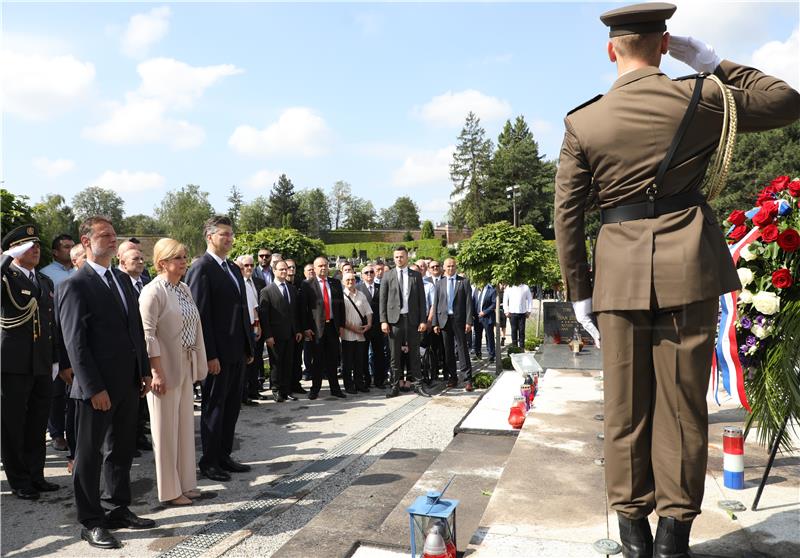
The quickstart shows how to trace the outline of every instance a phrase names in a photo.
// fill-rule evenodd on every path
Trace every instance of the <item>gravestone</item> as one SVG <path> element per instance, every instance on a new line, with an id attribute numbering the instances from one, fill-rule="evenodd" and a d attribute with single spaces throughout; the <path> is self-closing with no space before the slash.
<path id="1" fill-rule="evenodd" d="M 561 344 L 567 344 L 572 340 L 576 326 L 581 338 L 585 345 L 594 345 L 593 339 L 582 327 L 577 321 L 573 309 L 572 304 L 568 302 L 543 302 L 544 338 L 544 343 Z"/>
<path id="2" fill-rule="evenodd" d="M 577 321 L 571 303 L 567 302 L 543 302 L 544 338 L 543 344 L 535 358 L 543 368 L 570 370 L 602 370 L 602 362 L 600 350 L 596 347 L 592 338 Z M 574 354 L 568 343 L 572 340 L 576 326 L 584 345 L 578 354 Z"/>

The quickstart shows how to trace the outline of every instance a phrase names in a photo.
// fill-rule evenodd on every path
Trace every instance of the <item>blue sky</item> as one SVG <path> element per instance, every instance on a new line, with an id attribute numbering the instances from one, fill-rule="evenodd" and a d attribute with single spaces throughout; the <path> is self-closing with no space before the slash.
<path id="1" fill-rule="evenodd" d="M 217 210 L 225 212 L 231 184 L 240 186 L 246 201 L 268 193 L 277 176 L 285 172 L 298 189 L 321 187 L 327 191 L 337 179 L 350 182 L 354 194 L 372 201 L 379 210 L 401 195 L 409 195 L 421 206 L 423 219 L 444 220 L 452 185 L 447 174 L 452 151 L 468 110 L 476 111 L 489 137 L 495 140 L 505 120 L 523 114 L 547 159 L 557 158 L 565 112 L 609 88 L 616 71 L 605 55 L 607 32 L 597 16 L 619 4 L 602 2 L 452 3 L 144 3 L 2 3 L 3 132 L 2 137 L 2 176 L 7 189 L 37 201 L 46 193 L 60 193 L 69 200 L 84 187 L 95 185 L 114 189 L 124 198 L 126 214 L 150 213 L 166 192 L 189 183 L 199 184 Z M 714 45 L 721 57 L 753 65 L 800 86 L 800 8 L 797 2 L 693 2 L 681 2 L 669 26 L 673 34 L 694 36 Z M 673 77 L 692 72 L 689 68 L 667 57 L 661 67 Z"/>

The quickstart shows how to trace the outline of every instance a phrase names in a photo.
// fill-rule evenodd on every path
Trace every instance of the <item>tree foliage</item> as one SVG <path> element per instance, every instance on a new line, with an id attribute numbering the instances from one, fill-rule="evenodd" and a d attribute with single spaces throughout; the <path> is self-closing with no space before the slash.
<path id="1" fill-rule="evenodd" d="M 227 214 L 234 224 L 234 229 L 238 228 L 240 214 L 244 201 L 241 192 L 235 184 L 231 186 L 229 197 L 228 195 L 227 201 L 231 204 L 228 210 Z"/>
<path id="2" fill-rule="evenodd" d="M 356 196 L 351 196 L 347 204 L 346 211 L 346 217 L 343 224 L 345 228 L 353 230 L 371 229 L 377 227 L 377 212 L 372 202 Z"/>
<path id="3" fill-rule="evenodd" d="M 325 255 L 325 245 L 321 240 L 308 237 L 293 228 L 265 228 L 253 233 L 240 234 L 236 236 L 231 254 L 232 258 L 245 254 L 255 255 L 261 246 L 269 246 L 276 253 L 280 253 L 285 258 L 291 258 L 295 260 L 300 268 L 307 263 L 312 262 L 315 257 Z"/>
<path id="4" fill-rule="evenodd" d="M 269 200 L 264 196 L 258 196 L 250 202 L 243 204 L 240 213 L 238 231 L 253 233 L 265 228 L 276 225 L 269 222 Z"/>
<path id="5" fill-rule="evenodd" d="M 168 192 L 163 199 L 160 206 L 156 208 L 155 213 L 166 234 L 186 245 L 191 255 L 201 254 L 206 245 L 203 233 L 203 223 L 214 214 L 214 209 L 208 200 L 208 193 L 201 191 L 198 185 L 189 184 L 180 189 Z"/>
<path id="6" fill-rule="evenodd" d="M 401 196 L 389 207 L 381 210 L 381 226 L 386 229 L 420 229 L 419 207 L 409 196 Z"/>
<path id="7" fill-rule="evenodd" d="M 28 201 L 28 197 L 23 195 L 17 195 L 5 189 L 0 189 L 0 237 L 4 235 L 14 228 L 21 225 L 36 222 L 33 216 L 33 213 Z"/>
<path id="8" fill-rule="evenodd" d="M 72 209 L 78 221 L 82 221 L 91 216 L 102 215 L 108 217 L 115 226 L 119 227 L 122 223 L 124 215 L 124 201 L 117 193 L 112 190 L 96 186 L 92 186 L 85 189 L 75 195 L 72 201 Z"/>
<path id="9" fill-rule="evenodd" d="M 268 226 L 274 227 L 279 226 L 283 228 L 301 228 L 304 224 L 299 223 L 300 217 L 298 213 L 299 204 L 295 198 L 294 186 L 291 180 L 285 174 L 281 174 L 277 181 L 273 186 L 269 197 Z"/>
<path id="10" fill-rule="evenodd" d="M 66 200 L 63 196 L 56 194 L 49 194 L 43 197 L 41 201 L 32 207 L 32 213 L 36 221 L 40 227 L 39 235 L 44 245 L 49 246 L 55 237 L 62 234 L 69 234 L 78 243 L 78 226 L 72 208 L 66 204 Z"/>
<path id="11" fill-rule="evenodd" d="M 352 195 L 350 184 L 344 181 L 337 181 L 333 186 L 329 198 L 330 221 L 334 229 L 338 229 L 344 221 L 349 201 Z"/>
<path id="12" fill-rule="evenodd" d="M 460 134 L 450 167 L 450 176 L 454 186 L 450 196 L 454 201 L 451 211 L 452 221 L 457 224 L 464 224 L 474 229 L 483 224 L 491 221 L 491 211 L 487 211 L 488 205 L 495 206 L 488 196 L 490 167 L 493 147 L 491 139 L 485 139 L 485 131 L 480 124 L 480 119 L 471 111 L 467 116 L 465 124 Z"/>
<path id="13" fill-rule="evenodd" d="M 314 189 L 302 190 L 296 193 L 296 197 L 299 207 L 298 211 L 305 226 L 305 233 L 314 238 L 319 238 L 323 232 L 331 230 L 331 213 L 328 199 L 321 188 L 312 188 Z"/>
<path id="14" fill-rule="evenodd" d="M 434 239 L 434 229 L 433 224 L 430 220 L 426 220 L 422 222 L 420 240 L 429 239 Z"/>
<path id="15" fill-rule="evenodd" d="M 124 234 L 129 236 L 148 235 L 165 235 L 166 231 L 162 224 L 156 219 L 150 216 L 143 214 L 135 214 L 124 218 L 121 225 L 117 231 L 120 234 Z"/>

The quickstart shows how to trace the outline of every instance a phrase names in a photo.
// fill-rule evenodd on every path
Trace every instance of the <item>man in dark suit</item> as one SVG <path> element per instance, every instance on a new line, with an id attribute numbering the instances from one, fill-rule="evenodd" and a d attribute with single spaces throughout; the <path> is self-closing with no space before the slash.
<path id="1" fill-rule="evenodd" d="M 473 346 L 476 358 L 481 358 L 481 353 L 482 337 L 485 330 L 486 333 L 486 342 L 489 359 L 494 362 L 495 356 L 495 337 L 494 330 L 496 306 L 496 291 L 492 285 L 488 284 L 476 291 L 473 297 L 474 317 L 474 335 Z"/>
<path id="2" fill-rule="evenodd" d="M 468 278 L 456 274 L 456 261 L 452 258 L 447 258 L 444 262 L 444 268 L 445 274 L 436 286 L 433 313 L 433 322 L 434 332 L 442 334 L 443 338 L 445 358 L 445 375 L 449 387 L 456 387 L 458 382 L 458 376 L 456 372 L 456 351 L 458 355 L 458 372 L 463 376 L 466 391 L 473 391 L 471 365 L 467 343 L 467 337 L 471 332 L 473 319 L 472 290 Z"/>
<path id="3" fill-rule="evenodd" d="M 266 285 L 265 281 L 255 275 L 254 270 L 255 263 L 252 255 L 247 254 L 238 256 L 236 262 L 242 272 L 248 301 L 248 308 L 251 324 L 251 332 L 255 348 L 253 360 L 246 367 L 242 399 L 243 404 L 250 406 L 257 406 L 256 400 L 268 399 L 260 394 L 264 377 L 264 362 L 263 357 L 264 343 L 263 326 L 259 320 L 258 309 L 259 294 Z M 270 367 L 274 366 L 271 355 L 270 357 Z"/>
<path id="4" fill-rule="evenodd" d="M 369 345 L 369 367 L 372 383 L 381 390 L 385 387 L 387 369 L 384 348 L 384 341 L 385 335 L 378 327 L 372 327 L 366 334 L 366 338 Z M 355 287 L 365 294 L 370 304 L 374 317 L 378 318 L 380 310 L 380 285 L 375 282 L 375 268 L 371 265 L 365 265 L 362 270 L 362 281 Z"/>
<path id="5" fill-rule="evenodd" d="M 86 251 L 86 264 L 59 286 L 59 318 L 69 361 L 74 375 L 70 396 L 76 400 L 76 426 L 77 440 L 73 479 L 78 520 L 84 526 L 80 536 L 92 546 L 103 548 L 119 548 L 122 544 L 106 529 L 124 527 L 138 529 L 152 528 L 156 524 L 153 520 L 137 517 L 128 507 L 131 502 L 130 469 L 136 446 L 136 429 L 139 401 L 150 389 L 151 374 L 138 303 L 130 281 L 110 264 L 116 248 L 116 233 L 110 221 L 103 217 L 90 217 L 79 226 L 80 240 Z M 103 500 L 113 507 L 108 513 L 103 510 L 99 487 L 102 468 L 104 480 Z"/>
<path id="6" fill-rule="evenodd" d="M 308 394 L 301 384 L 303 370 L 304 348 L 305 344 L 302 334 L 300 339 L 295 345 L 293 349 L 293 355 L 291 389 L 291 393 L 304 394 Z M 302 273 L 297 273 L 298 269 L 296 261 L 292 259 L 286 259 L 287 269 L 287 274 L 286 281 L 290 284 L 294 286 L 298 294 L 298 300 L 297 305 L 299 310 L 303 308 L 300 293 L 300 289 L 304 280 Z"/>
<path id="7" fill-rule="evenodd" d="M 277 261 L 274 266 L 275 280 L 260 291 L 258 312 L 265 342 L 272 357 L 271 361 L 275 364 L 270 369 L 270 383 L 275 401 L 280 403 L 288 399 L 296 401 L 296 397 L 292 395 L 292 368 L 294 360 L 294 352 L 303 336 L 301 331 L 299 299 L 296 289 L 287 279 L 288 266 L 285 261 Z"/>
<path id="8" fill-rule="evenodd" d="M 384 274 L 379 290 L 381 331 L 390 337 L 391 369 L 391 385 L 386 394 L 387 398 L 399 395 L 399 383 L 402 378 L 402 367 L 403 353 L 407 352 L 409 377 L 413 380 L 421 377 L 421 364 L 419 351 L 420 343 L 420 334 L 427 330 L 427 319 L 424 286 L 420 273 L 408 268 L 408 252 L 404 245 L 394 249 L 395 268 Z"/>
<path id="9" fill-rule="evenodd" d="M 202 385 L 201 427 L 202 455 L 199 462 L 200 473 L 213 481 L 230 481 L 229 472 L 247 472 L 251 467 L 231 459 L 235 429 L 240 410 L 246 364 L 252 360 L 254 353 L 245 287 L 242 275 L 235 263 L 227 258 L 233 243 L 232 221 L 226 216 L 214 216 L 205 222 L 204 231 L 208 250 L 187 272 L 187 281 L 200 314 L 208 363 L 208 375 Z"/>
<path id="10" fill-rule="evenodd" d="M 59 486 L 44 480 L 45 446 L 45 434 L 52 395 L 52 374 L 58 370 L 58 332 L 55 321 L 52 280 L 34 270 L 40 259 L 40 243 L 35 225 L 24 225 L 11 230 L 2 240 L 3 255 L 0 266 L 2 282 L 0 329 L 0 378 L 2 382 L 2 434 L 0 444 L 3 466 L 13 493 L 21 499 L 38 499 L 41 491 L 57 490 Z"/>
<path id="11" fill-rule="evenodd" d="M 323 374 L 327 377 L 331 393 L 334 397 L 345 398 L 337 379 L 337 367 L 340 355 L 339 328 L 344 326 L 344 303 L 342 286 L 340 281 L 328 277 L 328 260 L 322 256 L 314 260 L 315 277 L 305 281 L 301 289 L 301 299 L 304 306 L 301 313 L 306 337 L 311 339 L 312 355 L 312 386 L 308 397 L 312 400 L 317 398 L 321 387 Z"/>

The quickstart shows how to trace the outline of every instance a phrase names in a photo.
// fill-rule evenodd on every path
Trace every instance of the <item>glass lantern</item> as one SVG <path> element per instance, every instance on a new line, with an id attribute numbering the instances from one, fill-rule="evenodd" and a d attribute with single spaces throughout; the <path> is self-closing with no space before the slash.
<path id="1" fill-rule="evenodd" d="M 431 490 L 424 496 L 419 496 L 407 510 L 410 517 L 410 545 L 412 558 L 422 558 L 426 538 L 435 525 L 439 526 L 438 531 L 442 536 L 448 548 L 448 553 L 455 557 L 456 547 L 456 509 L 460 500 L 441 498 L 443 492 Z"/>

